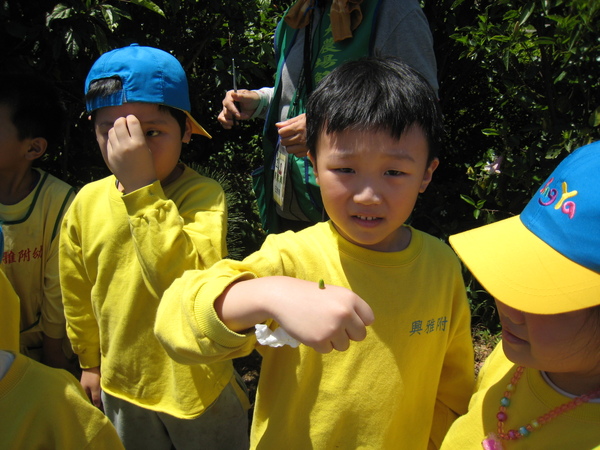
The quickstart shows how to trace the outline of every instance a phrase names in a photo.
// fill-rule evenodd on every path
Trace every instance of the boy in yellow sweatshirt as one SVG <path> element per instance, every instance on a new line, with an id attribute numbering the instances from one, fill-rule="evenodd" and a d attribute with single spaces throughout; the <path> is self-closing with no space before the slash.
<path id="1" fill-rule="evenodd" d="M 181 363 L 217 362 L 249 353 L 256 347 L 255 324 L 268 325 L 267 333 L 284 331 L 302 344 L 297 347 L 258 347 L 263 357 L 251 435 L 251 447 L 263 449 L 414 449 L 437 448 L 454 418 L 465 412 L 474 379 L 469 309 L 458 260 L 450 248 L 439 240 L 406 224 L 419 194 L 426 190 L 438 165 L 437 152 L 443 130 L 435 94 L 425 79 L 405 64 L 392 59 L 370 58 L 347 63 L 332 71 L 313 93 L 306 109 L 309 153 L 330 220 L 300 231 L 269 236 L 261 249 L 240 262 L 224 260 L 206 271 L 188 271 L 166 291 L 158 311 L 155 332 L 172 357 Z"/>
<path id="2" fill-rule="evenodd" d="M 0 76 L 0 221 L 3 225 L 5 240 L 5 250 L 0 254 L 7 277 L 20 299 L 20 352 L 51 367 L 65 368 L 77 374 L 77 365 L 67 338 L 65 320 L 58 274 L 58 248 L 60 225 L 64 214 L 75 194 L 71 186 L 39 168 L 32 166 L 50 150 L 57 150 L 64 137 L 64 122 L 65 114 L 58 95 L 52 84 L 37 76 L 20 73 L 5 73 Z"/>
<path id="3" fill-rule="evenodd" d="M 68 333 L 83 370 L 81 383 L 95 405 L 103 406 L 127 448 L 244 448 L 247 444 L 247 397 L 234 372 L 231 361 L 210 365 L 183 365 L 170 359 L 152 332 L 155 316 L 163 291 L 187 269 L 206 269 L 226 255 L 226 208 L 223 190 L 217 182 L 202 176 L 179 162 L 182 144 L 188 142 L 193 134 L 210 135 L 191 117 L 187 80 L 181 64 L 170 54 L 158 49 L 134 44 L 104 54 L 92 66 L 85 83 L 86 103 L 103 157 L 113 175 L 84 186 L 75 199 L 63 223 L 61 234 L 60 268 Z"/>

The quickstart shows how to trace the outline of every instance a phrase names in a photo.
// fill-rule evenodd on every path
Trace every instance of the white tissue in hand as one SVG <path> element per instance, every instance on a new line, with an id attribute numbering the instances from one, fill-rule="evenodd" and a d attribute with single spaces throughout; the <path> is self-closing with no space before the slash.
<path id="1" fill-rule="evenodd" d="M 288 345 L 294 348 L 298 347 L 300 343 L 289 335 L 283 328 L 279 327 L 274 331 L 270 330 L 268 326 L 263 324 L 257 324 L 255 327 L 255 334 L 259 343 L 262 345 L 267 345 L 273 347 L 282 347 L 280 346 Z"/>

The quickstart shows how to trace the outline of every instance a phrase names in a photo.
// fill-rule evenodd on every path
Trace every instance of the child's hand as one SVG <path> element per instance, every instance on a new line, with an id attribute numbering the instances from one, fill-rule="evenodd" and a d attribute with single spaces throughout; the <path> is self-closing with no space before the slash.
<path id="1" fill-rule="evenodd" d="M 95 406 L 102 410 L 103 410 L 103 406 L 101 398 L 101 392 L 100 381 L 101 375 L 99 366 L 94 368 L 84 369 L 82 371 L 80 382 L 85 392 L 92 403 Z"/>
<path id="2" fill-rule="evenodd" d="M 215 302 L 215 309 L 225 324 L 234 331 L 242 331 L 273 317 L 290 336 L 322 353 L 327 353 L 333 350 L 343 351 L 348 349 L 351 340 L 360 341 L 366 337 L 366 327 L 374 321 L 373 312 L 367 303 L 350 290 L 342 287 L 326 285 L 325 289 L 319 289 L 319 283 L 287 277 L 267 277 L 244 281 L 234 284 Z"/>
<path id="3" fill-rule="evenodd" d="M 123 187 L 125 193 L 129 193 L 155 182 L 157 177 L 152 154 L 146 142 L 143 130 L 139 121 L 133 114 L 117 119 L 108 133 L 107 152 L 106 162 Z"/>
<path id="4" fill-rule="evenodd" d="M 319 289 L 318 283 L 288 278 L 285 282 L 286 287 L 279 291 L 282 295 L 272 301 L 273 317 L 292 337 L 322 353 L 327 353 L 333 350 L 343 351 L 348 349 L 351 340 L 360 341 L 366 337 L 366 326 L 371 324 L 374 319 L 373 312 L 367 303 L 353 292 L 343 287 L 326 285 L 325 289 Z"/>

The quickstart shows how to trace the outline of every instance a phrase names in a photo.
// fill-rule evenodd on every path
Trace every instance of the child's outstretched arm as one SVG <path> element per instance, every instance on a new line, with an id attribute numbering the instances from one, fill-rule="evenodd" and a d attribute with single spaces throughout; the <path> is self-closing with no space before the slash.
<path id="1" fill-rule="evenodd" d="M 248 355 L 258 345 L 254 325 L 265 324 L 272 329 L 279 326 L 293 338 L 321 352 L 347 349 L 351 341 L 365 338 L 367 326 L 373 322 L 374 315 L 369 305 L 353 292 L 343 270 L 339 270 L 335 263 L 330 263 L 335 250 L 329 225 L 324 225 L 320 228 L 304 232 L 268 236 L 261 248 L 241 261 L 225 259 L 205 270 L 189 270 L 174 281 L 161 298 L 156 317 L 154 330 L 157 337 L 174 361 L 185 364 L 208 363 Z M 320 278 L 328 282 L 322 290 L 319 286 Z"/>
<path id="2" fill-rule="evenodd" d="M 373 312 L 367 303 L 352 291 L 342 287 L 328 285 L 321 290 L 318 283 L 284 276 L 272 276 L 237 282 L 229 286 L 214 304 L 216 313 L 226 326 L 234 332 L 242 332 L 270 319 L 274 319 L 290 336 L 322 353 L 327 353 L 333 350 L 343 351 L 348 349 L 351 340 L 360 341 L 366 337 L 366 327 L 374 321 Z"/>

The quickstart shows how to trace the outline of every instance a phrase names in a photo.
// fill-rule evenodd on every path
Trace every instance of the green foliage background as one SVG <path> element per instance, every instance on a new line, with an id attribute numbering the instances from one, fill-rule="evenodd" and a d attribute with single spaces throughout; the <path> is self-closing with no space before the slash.
<path id="1" fill-rule="evenodd" d="M 558 162 L 575 148 L 600 138 L 600 5 L 596 0 L 423 0 L 423 6 L 434 36 L 440 83 L 440 98 L 448 133 L 442 163 L 427 193 L 420 199 L 411 222 L 417 227 L 445 240 L 451 234 L 519 213 L 531 195 Z M 170 50 L 181 62 L 190 77 L 193 115 L 214 135 L 212 140 L 196 137 L 185 149 L 184 161 L 222 181 L 229 192 L 231 215 L 230 249 L 233 257 L 239 258 L 258 247 L 263 240 L 250 185 L 250 172 L 260 164 L 260 121 L 241 124 L 231 131 L 222 130 L 216 120 L 225 91 L 232 88 L 232 57 L 237 65 L 238 87 L 255 88 L 272 85 L 274 69 L 272 43 L 274 26 L 291 1 L 239 0 L 39 0 L 3 0 L 0 12 L 0 69 L 37 72 L 55 81 L 62 92 L 71 123 L 63 146 L 52 149 L 41 163 L 42 167 L 78 187 L 108 174 L 84 112 L 83 81 L 94 60 L 105 51 L 134 42 Z M 496 330 L 493 302 L 469 274 L 465 272 L 476 325 Z"/>

